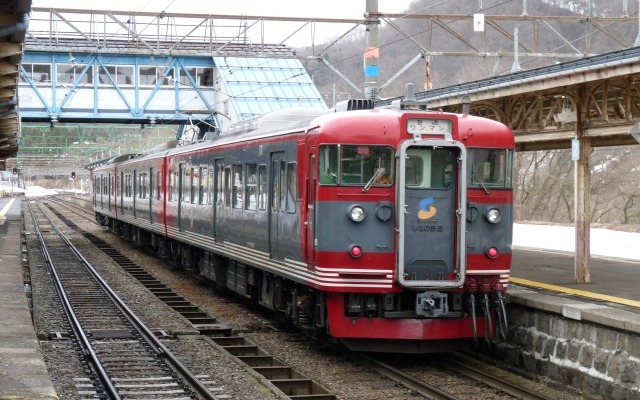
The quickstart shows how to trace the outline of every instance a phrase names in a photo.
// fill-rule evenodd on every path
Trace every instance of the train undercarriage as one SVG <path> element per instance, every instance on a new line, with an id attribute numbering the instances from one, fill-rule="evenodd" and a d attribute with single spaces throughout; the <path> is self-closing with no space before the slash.
<path id="1" fill-rule="evenodd" d="M 341 341 L 353 350 L 367 351 L 428 352 L 465 348 L 478 343 L 480 338 L 489 339 L 496 332 L 505 338 L 507 328 L 506 321 L 505 300 L 501 292 L 492 292 L 475 287 L 471 292 L 407 291 L 400 293 L 369 294 L 363 293 L 333 293 L 320 291 L 227 257 L 167 238 L 121 221 L 114 220 L 97 214 L 97 220 L 136 246 L 151 249 L 160 257 L 175 263 L 181 268 L 192 274 L 210 281 L 215 288 L 229 291 L 253 304 L 257 304 L 270 311 L 278 321 L 293 324 L 310 335 L 323 337 L 340 336 L 334 332 L 348 332 L 348 327 L 358 323 L 380 321 L 376 328 L 397 339 L 369 339 L 362 336 L 344 337 Z M 412 321 L 416 324 L 441 323 L 457 335 L 461 329 L 472 332 L 467 338 L 450 337 L 427 326 L 424 332 L 435 332 L 437 337 L 427 340 L 408 340 L 402 338 L 402 333 L 388 327 L 389 321 L 404 321 L 398 327 L 405 326 L 407 321 Z"/>

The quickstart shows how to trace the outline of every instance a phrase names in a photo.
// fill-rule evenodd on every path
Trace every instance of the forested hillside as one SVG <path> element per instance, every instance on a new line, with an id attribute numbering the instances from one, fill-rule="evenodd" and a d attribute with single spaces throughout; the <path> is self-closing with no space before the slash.
<path id="1" fill-rule="evenodd" d="M 589 0 L 513 0 L 471 1 L 415 0 L 406 13 L 471 15 L 478 12 L 481 3 L 485 15 L 522 15 L 525 11 L 529 20 L 517 22 L 521 42 L 542 53 L 569 52 L 567 41 L 580 49 L 588 49 L 591 55 L 622 49 L 621 45 L 611 46 L 611 35 L 616 35 L 633 44 L 638 31 L 637 24 L 614 24 L 595 30 L 587 24 L 553 24 L 561 37 L 533 22 L 535 16 L 588 16 Z M 573 223 L 574 179 L 574 163 L 571 159 L 569 149 L 537 152 L 518 153 L 514 178 L 516 193 L 515 218 L 520 221 L 527 220 Z M 592 153 L 592 177 L 591 206 L 593 223 L 614 224 L 640 224 L 640 145 L 627 148 L 597 148 Z M 394 21 L 406 36 L 384 23 L 380 29 L 380 83 L 384 83 L 419 53 L 420 49 L 412 40 L 417 41 L 429 51 L 471 51 L 469 47 L 441 26 L 434 25 L 425 20 L 402 18 Z M 433 88 L 448 86 L 510 72 L 514 57 L 484 57 L 476 56 L 460 57 L 433 55 L 430 59 L 430 79 Z M 322 55 L 352 82 L 361 86 L 364 79 L 363 68 L 364 30 L 346 36 Z M 358 95 L 341 79 L 320 62 L 310 61 L 305 65 L 330 106 L 333 99 L 341 100 Z M 474 31 L 468 20 L 452 21 L 447 27 L 452 28 L 477 48 L 489 52 L 513 52 L 513 43 L 504 35 L 484 35 Z M 414 83 L 418 90 L 424 90 L 427 67 L 425 61 L 417 63 L 380 93 L 382 98 L 403 95 L 406 82 Z M 608 2 L 595 2 L 593 15 L 621 17 L 623 1 L 612 0 Z M 520 58 L 521 69 L 526 70 L 563 61 L 549 57 Z M 637 20 L 637 2 L 628 2 L 628 17 Z M 513 32 L 516 23 L 503 23 L 505 31 Z M 315 54 L 312 49 L 300 49 L 300 54 Z"/>

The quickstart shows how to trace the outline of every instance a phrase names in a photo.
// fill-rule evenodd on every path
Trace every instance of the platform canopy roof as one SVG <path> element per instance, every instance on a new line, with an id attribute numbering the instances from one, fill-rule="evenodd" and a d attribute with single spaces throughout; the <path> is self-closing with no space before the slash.
<path id="1" fill-rule="evenodd" d="M 22 59 L 24 41 L 29 21 L 28 17 L 31 9 L 31 0 L 11 0 L 0 2 L 0 160 L 15 156 L 18 150 L 20 134 L 20 126 L 18 110 L 17 87 L 19 72 L 19 66 Z"/>

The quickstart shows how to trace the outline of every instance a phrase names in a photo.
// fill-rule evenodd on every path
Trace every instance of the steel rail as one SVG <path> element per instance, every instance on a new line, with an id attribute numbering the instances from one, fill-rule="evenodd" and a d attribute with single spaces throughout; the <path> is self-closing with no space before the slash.
<path id="1" fill-rule="evenodd" d="M 374 370 L 378 373 L 385 376 L 430 399 L 437 400 L 460 400 L 460 398 L 446 392 L 435 386 L 419 380 L 389 365 L 363 354 L 352 353 L 351 356 L 368 367 Z"/>
<path id="2" fill-rule="evenodd" d="M 93 366 L 100 382 L 102 383 L 103 387 L 111 399 L 117 400 L 121 399 L 116 388 L 92 347 L 88 338 L 82 328 L 81 324 L 74 311 L 70 301 L 65 291 L 61 280 L 56 270 L 39 226 L 31 204 L 30 202 L 28 205 L 31 216 L 34 222 L 36 234 L 38 238 L 44 258 L 53 279 L 56 291 L 63 305 L 63 310 L 69 321 L 74 333 L 77 338 L 83 352 L 88 355 L 89 361 Z M 55 226 L 48 216 L 43 212 L 39 203 L 37 206 L 54 228 L 58 231 L 57 226 Z"/>
<path id="3" fill-rule="evenodd" d="M 485 370 L 484 371 L 476 367 L 471 366 L 474 360 L 470 357 L 457 353 L 452 353 L 447 356 L 446 361 L 447 368 L 476 380 L 496 389 L 503 391 L 508 394 L 522 400 L 556 400 L 555 398 L 517 384 Z"/>

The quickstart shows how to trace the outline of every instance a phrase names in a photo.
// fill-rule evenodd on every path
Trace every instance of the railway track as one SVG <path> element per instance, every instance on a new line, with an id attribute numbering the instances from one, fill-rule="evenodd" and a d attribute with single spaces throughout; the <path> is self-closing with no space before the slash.
<path id="1" fill-rule="evenodd" d="M 183 297 L 178 294 L 167 294 L 168 289 L 140 267 L 136 266 L 100 239 L 89 233 L 84 231 L 53 209 L 52 211 L 75 231 L 79 231 L 100 249 L 114 258 L 123 268 L 136 277 L 159 297 L 168 299 L 169 306 L 177 305 L 176 312 L 183 308 L 197 318 L 191 323 L 207 335 L 206 328 L 210 329 L 211 339 L 268 380 L 293 398 L 300 399 L 336 399 L 321 388 L 320 392 L 313 392 L 313 388 L 317 386 L 312 380 L 298 373 L 289 366 L 262 350 L 259 345 L 245 337 L 233 335 L 230 331 L 220 335 L 222 324 L 217 327 L 218 322 L 213 319 L 207 320 L 205 324 L 203 318 L 214 318 L 203 315 L 204 311 L 195 308 Z M 540 391 L 533 390 L 512 380 L 503 378 L 498 369 L 490 369 L 480 361 L 465 358 L 460 354 L 452 353 L 441 357 L 441 365 L 454 375 L 467 376 L 469 380 L 489 387 L 497 395 L 488 398 L 509 398 L 531 400 L 541 400 L 560 399 L 560 397 L 551 397 Z M 450 387 L 427 383 L 423 375 L 401 367 L 394 367 L 383 361 L 360 354 L 349 355 L 366 367 L 388 378 L 429 399 L 447 399 L 451 400 L 477 398 L 454 394 Z M 87 215 L 87 211 L 81 207 L 71 206 L 74 212 L 93 222 L 92 215 Z M 309 393 L 302 396 L 296 393 Z M 184 316 L 189 320 L 189 314 Z M 69 208 L 67 204 L 62 205 Z"/>
<path id="2" fill-rule="evenodd" d="M 204 381 L 207 376 L 196 376 L 187 369 L 182 364 L 128 308 L 49 217 L 39 204 L 29 204 L 29 210 L 36 227 L 36 234 L 40 242 L 46 263 L 52 276 L 73 336 L 82 353 L 88 361 L 92 376 L 91 385 L 84 383 L 82 393 L 89 398 L 106 395 L 110 399 L 189 399 L 196 398 L 213 400 L 217 398 L 209 389 Z"/>
<path id="3" fill-rule="evenodd" d="M 336 396 L 308 377 L 269 354 L 247 338 L 234 335 L 230 327 L 220 322 L 214 317 L 155 278 L 141 267 L 104 241 L 96 236 L 82 229 L 72 221 L 55 209 L 50 208 L 51 212 L 73 230 L 80 233 L 100 250 L 111 258 L 121 267 L 150 291 L 175 311 L 183 316 L 200 334 L 208 337 L 219 346 L 223 348 L 232 356 L 265 378 L 288 397 L 297 400 L 336 400 Z M 86 210 L 71 203 L 54 199 L 53 202 L 95 223 Z"/>
<path id="4" fill-rule="evenodd" d="M 467 377 L 478 383 L 494 389 L 497 397 L 505 394 L 515 399 L 526 400 L 557 400 L 557 398 L 532 388 L 517 380 L 504 378 L 504 371 L 493 368 L 489 368 L 481 362 L 469 356 L 459 353 L 452 352 L 441 354 L 438 364 L 444 369 Z M 438 400 L 459 400 L 473 398 L 477 398 L 477 396 L 465 394 L 454 394 L 452 390 L 440 384 L 432 384 L 412 372 L 407 372 L 407 368 L 394 366 L 378 357 L 361 354 L 357 354 L 353 357 L 367 367 L 413 390 L 429 399 Z M 488 398 L 489 394 L 485 392 L 484 396 Z"/>

